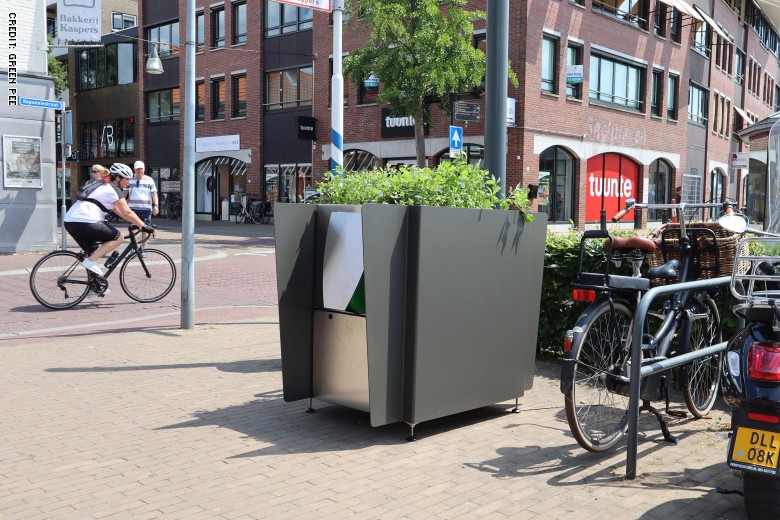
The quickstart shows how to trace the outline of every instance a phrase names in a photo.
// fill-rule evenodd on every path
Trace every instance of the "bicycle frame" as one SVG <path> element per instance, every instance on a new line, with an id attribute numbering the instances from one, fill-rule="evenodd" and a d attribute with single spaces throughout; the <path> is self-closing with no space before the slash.
<path id="1" fill-rule="evenodd" d="M 140 234 L 142 230 L 138 229 L 134 231 L 130 231 L 124 238 L 129 238 L 130 242 L 122 252 L 118 255 L 107 269 L 106 273 L 101 277 L 99 277 L 90 271 L 89 279 L 98 278 L 107 279 L 122 262 L 127 256 L 133 253 L 137 253 L 138 248 L 148 241 L 151 235 L 149 235 L 140 241 L 136 239 L 136 235 Z M 146 275 L 149 276 L 149 271 L 142 257 L 138 257 Z M 83 257 L 86 258 L 86 253 L 82 252 Z"/>

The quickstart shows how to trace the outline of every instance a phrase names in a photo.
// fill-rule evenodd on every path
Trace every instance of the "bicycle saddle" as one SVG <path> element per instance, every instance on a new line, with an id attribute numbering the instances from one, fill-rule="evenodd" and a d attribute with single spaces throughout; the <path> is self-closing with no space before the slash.
<path id="1" fill-rule="evenodd" d="M 612 246 L 613 250 L 622 249 L 639 249 L 648 252 L 654 252 L 656 249 L 656 243 L 652 240 L 647 238 L 635 236 L 625 238 L 621 237 L 612 237 Z M 606 240 L 604 243 L 604 249 L 608 251 L 610 246 L 610 241 Z"/>
<path id="2" fill-rule="evenodd" d="M 680 265 L 680 261 L 677 259 L 673 259 L 657 267 L 649 269 L 647 273 L 647 277 L 656 279 L 671 280 L 675 279 L 677 276 L 677 270 Z"/>

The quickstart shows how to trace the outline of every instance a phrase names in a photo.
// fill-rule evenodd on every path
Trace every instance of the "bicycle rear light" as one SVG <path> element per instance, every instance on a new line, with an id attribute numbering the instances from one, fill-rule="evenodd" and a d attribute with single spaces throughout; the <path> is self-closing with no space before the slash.
<path id="1" fill-rule="evenodd" d="M 596 293 L 594 290 L 578 289 L 573 289 L 573 298 L 575 301 L 590 302 L 595 301 L 596 297 Z"/>
<path id="2" fill-rule="evenodd" d="M 780 423 L 780 417 L 774 415 L 755 412 L 748 412 L 747 416 L 750 420 L 772 424 L 776 424 Z"/>
<path id="3" fill-rule="evenodd" d="M 564 352 L 570 352 L 571 350 L 574 337 L 574 332 L 573 330 L 569 330 L 565 333 L 563 347 Z"/>
<path id="4" fill-rule="evenodd" d="M 761 342 L 750 345 L 748 353 L 748 377 L 753 380 L 775 382 L 780 382 L 780 343 L 768 342 Z"/>

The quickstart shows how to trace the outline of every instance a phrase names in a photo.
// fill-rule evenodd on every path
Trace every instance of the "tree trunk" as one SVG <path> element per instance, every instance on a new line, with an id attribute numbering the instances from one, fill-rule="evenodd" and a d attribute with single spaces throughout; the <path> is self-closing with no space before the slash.
<path id="1" fill-rule="evenodd" d="M 423 168 L 427 166 L 427 161 L 425 147 L 424 122 L 424 100 L 421 99 L 416 103 L 413 115 L 415 122 L 415 138 L 417 162 L 418 167 Z"/>

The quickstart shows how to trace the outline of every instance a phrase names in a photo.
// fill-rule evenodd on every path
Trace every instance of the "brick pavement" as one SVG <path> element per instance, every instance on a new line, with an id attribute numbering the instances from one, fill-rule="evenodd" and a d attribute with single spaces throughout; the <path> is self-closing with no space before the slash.
<path id="1" fill-rule="evenodd" d="M 317 414 L 304 414 L 307 402 L 285 403 L 282 398 L 277 315 L 274 307 L 255 307 L 242 319 L 208 320 L 192 331 L 182 331 L 175 325 L 31 339 L 25 342 L 0 341 L 4 370 L 0 385 L 0 519 L 167 518 L 340 518 L 519 518 L 594 518 L 601 516 L 650 519 L 740 519 L 745 515 L 740 496 L 715 494 L 716 486 L 740 486 L 724 464 L 728 418 L 725 407 L 718 408 L 709 420 L 695 421 L 669 418 L 670 428 L 681 439 L 676 446 L 662 443 L 653 419 L 642 414 L 637 480 L 625 481 L 625 446 L 606 456 L 584 453 L 569 434 L 554 363 L 537 362 L 534 388 L 520 399 L 521 414 L 510 413 L 513 401 L 418 425 L 416 442 L 405 441 L 409 429 L 402 424 L 371 428 L 367 414 L 316 401 Z"/>

